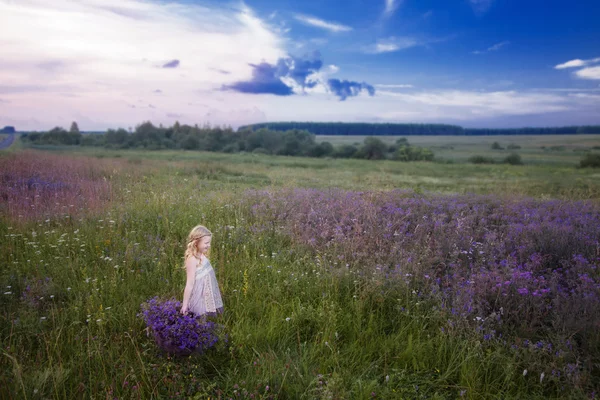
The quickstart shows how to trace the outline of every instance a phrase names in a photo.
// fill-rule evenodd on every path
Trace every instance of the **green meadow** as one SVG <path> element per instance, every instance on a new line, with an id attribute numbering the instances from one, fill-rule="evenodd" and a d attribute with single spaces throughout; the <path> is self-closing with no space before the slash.
<path id="1" fill-rule="evenodd" d="M 432 148 L 437 162 L 408 162 L 310 158 L 183 151 L 152 151 L 57 147 L 25 149 L 18 143 L 0 154 L 2 184 L 0 206 L 0 399 L 210 399 L 507 399 L 590 398 L 598 388 L 598 346 L 589 359 L 574 351 L 558 358 L 528 350 L 515 351 L 500 339 L 486 343 L 468 322 L 450 331 L 445 328 L 448 317 L 433 300 L 418 297 L 419 288 L 407 284 L 387 285 L 380 278 L 332 268 L 336 248 L 314 249 L 283 232 L 274 213 L 255 211 L 258 193 L 284 194 L 297 189 L 382 193 L 400 189 L 399 195 L 422 200 L 438 196 L 490 196 L 498 199 L 597 203 L 600 198 L 600 170 L 576 167 L 584 151 L 599 151 L 600 135 L 568 136 L 408 137 L 410 144 Z M 207 226 L 214 233 L 211 257 L 223 295 L 225 313 L 217 319 L 228 336 L 207 354 L 180 358 L 160 352 L 139 316 L 140 304 L 153 297 L 181 299 L 185 282 L 182 260 L 187 232 L 198 223 Z M 521 154 L 524 165 L 467 163 L 472 154 L 501 160 L 513 151 Z M 559 333 L 536 331 L 529 340 L 559 341 Z M 335 144 L 362 142 L 362 137 L 317 137 Z M 578 365 L 577 379 L 563 372 L 568 365 Z M 492 142 L 498 142 L 505 150 L 491 150 Z M 298 206 L 291 199 L 288 207 L 291 214 Z M 520 149 L 506 150 L 511 143 Z"/>
<path id="2" fill-rule="evenodd" d="M 430 148 L 436 154 L 436 159 L 458 162 L 466 162 L 472 155 L 479 155 L 489 157 L 499 162 L 510 153 L 519 153 L 526 164 L 537 164 L 574 166 L 578 164 L 583 153 L 591 151 L 600 152 L 600 135 L 575 134 L 573 135 L 500 135 L 478 136 L 428 136 L 424 135 L 404 136 L 412 145 Z M 317 142 L 327 141 L 334 145 L 361 143 L 366 136 L 317 136 Z M 400 136 L 376 136 L 381 140 L 389 144 L 394 143 Z M 496 141 L 503 150 L 493 150 L 491 147 Z M 510 145 L 519 147 L 511 149 Z"/>

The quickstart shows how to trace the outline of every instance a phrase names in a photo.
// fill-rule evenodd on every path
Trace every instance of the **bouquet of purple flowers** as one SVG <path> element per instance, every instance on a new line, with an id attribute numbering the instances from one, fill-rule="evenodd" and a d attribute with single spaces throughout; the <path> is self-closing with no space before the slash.
<path id="1" fill-rule="evenodd" d="M 144 319 L 149 331 L 151 331 L 159 347 L 168 353 L 178 355 L 189 355 L 193 353 L 202 354 L 208 349 L 214 346 L 218 341 L 218 325 L 204 317 L 200 317 L 196 316 L 191 313 L 184 315 L 180 313 L 181 303 L 174 299 L 163 301 L 155 297 L 141 304 L 142 310 L 140 316 Z"/>

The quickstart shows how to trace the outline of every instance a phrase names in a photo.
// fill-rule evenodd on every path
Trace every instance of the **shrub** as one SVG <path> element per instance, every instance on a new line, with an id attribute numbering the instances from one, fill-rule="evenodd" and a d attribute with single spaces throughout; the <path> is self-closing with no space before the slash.
<path id="1" fill-rule="evenodd" d="M 513 153 L 508 156 L 504 158 L 503 162 L 507 164 L 516 165 L 522 165 L 523 163 L 522 159 L 520 155 L 515 153 Z"/>
<path id="2" fill-rule="evenodd" d="M 255 148 L 252 152 L 254 154 L 270 154 L 270 153 L 267 149 L 260 147 L 259 148 Z"/>
<path id="3" fill-rule="evenodd" d="M 343 158 L 350 158 L 354 156 L 355 155 L 357 151 L 357 147 L 353 145 L 342 145 L 336 149 L 334 153 L 334 157 Z"/>
<path id="4" fill-rule="evenodd" d="M 588 153 L 580 160 L 580 167 L 584 168 L 589 167 L 596 168 L 600 168 L 600 154 Z"/>
<path id="5" fill-rule="evenodd" d="M 512 143 L 507 146 L 507 149 L 512 150 L 522 149 L 521 148 L 521 146 Z"/>
<path id="6" fill-rule="evenodd" d="M 400 161 L 432 161 L 435 155 L 429 149 L 425 148 L 410 146 L 402 146 L 394 153 L 394 159 Z"/>
<path id="7" fill-rule="evenodd" d="M 504 149 L 498 142 L 494 142 L 491 146 L 491 149 L 496 150 L 504 150 Z"/>
<path id="8" fill-rule="evenodd" d="M 471 157 L 467 160 L 471 163 L 478 164 L 491 164 L 495 163 L 494 159 L 492 158 L 479 155 L 475 155 Z"/>

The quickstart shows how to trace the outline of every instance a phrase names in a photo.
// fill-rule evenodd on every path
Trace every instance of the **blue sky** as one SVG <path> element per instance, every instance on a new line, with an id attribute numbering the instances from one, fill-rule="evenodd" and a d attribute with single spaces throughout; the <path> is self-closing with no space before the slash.
<path id="1" fill-rule="evenodd" d="M 0 0 L 1 49 L 4 57 L 0 62 L 0 125 L 14 125 L 19 129 L 49 129 L 58 125 L 67 127 L 75 119 L 83 130 L 130 127 L 147 120 L 168 125 L 176 122 L 238 125 L 264 121 L 441 122 L 471 127 L 504 127 L 600 124 L 600 1 L 433 0 L 361 0 L 331 1 L 251 0 L 233 2 L 189 0 L 175 2 L 142 0 Z"/>

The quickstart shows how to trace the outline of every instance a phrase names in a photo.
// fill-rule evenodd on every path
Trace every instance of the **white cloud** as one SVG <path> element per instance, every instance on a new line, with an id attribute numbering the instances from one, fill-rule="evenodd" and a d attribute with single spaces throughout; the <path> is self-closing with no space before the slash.
<path id="1" fill-rule="evenodd" d="M 482 51 L 474 51 L 471 53 L 476 54 L 484 54 L 489 52 L 496 51 L 505 46 L 511 43 L 508 41 L 502 41 L 504 42 L 500 42 L 489 47 L 486 50 Z"/>
<path id="2" fill-rule="evenodd" d="M 590 67 L 584 68 L 575 72 L 575 75 L 579 77 L 580 78 L 585 79 L 600 80 L 600 66 L 595 66 L 597 67 Z"/>
<path id="3" fill-rule="evenodd" d="M 554 67 L 556 69 L 563 69 L 577 67 L 581 67 L 585 65 L 585 61 L 580 59 L 576 59 L 563 63 L 564 64 L 559 64 Z"/>
<path id="4" fill-rule="evenodd" d="M 404 88 L 413 88 L 414 86 L 410 84 L 375 84 L 374 86 L 378 88 L 386 88 L 390 89 L 399 88 L 399 89 Z"/>
<path id="5" fill-rule="evenodd" d="M 584 93 L 570 93 L 569 96 L 574 97 L 581 99 L 590 100 L 597 102 L 600 104 L 600 95 L 596 94 Z"/>
<path id="6" fill-rule="evenodd" d="M 402 1 L 403 0 L 385 0 L 385 8 L 383 14 L 384 17 L 388 17 L 392 15 L 396 10 L 399 6 Z"/>
<path id="7" fill-rule="evenodd" d="M 534 88 L 529 90 L 536 91 L 559 92 L 593 92 L 600 91 L 600 87 L 596 88 Z"/>
<path id="8" fill-rule="evenodd" d="M 417 46 L 423 44 L 416 39 L 409 37 L 391 37 L 386 39 L 379 39 L 376 44 L 366 47 L 365 50 L 366 53 L 372 53 L 376 54 L 389 52 L 393 52 L 402 50 Z"/>
<path id="9" fill-rule="evenodd" d="M 339 72 L 340 68 L 337 66 L 332 64 L 327 67 L 327 72 L 331 74 L 335 74 L 335 73 Z"/>
<path id="10" fill-rule="evenodd" d="M 56 124 L 68 125 L 76 114 L 90 115 L 96 126 L 81 129 L 111 127 L 115 124 L 135 124 L 147 119 L 157 120 L 168 113 L 195 116 L 195 122 L 202 123 L 206 116 L 187 106 L 198 99 L 197 90 L 211 91 L 223 84 L 250 78 L 252 70 L 248 63 L 273 62 L 285 55 L 284 40 L 273 27 L 256 17 L 248 6 L 238 8 L 169 3 L 141 0 L 20 0 L 16 2 L 0 1 L 0 23 L 2 27 L 0 71 L 0 93 L 4 99 L 9 100 L 8 107 L 3 106 L 3 113 L 19 121 L 44 121 L 45 126 L 34 127 L 40 129 Z M 243 109 L 246 99 L 233 94 L 212 92 L 205 100 L 213 107 L 219 106 L 222 111 Z M 152 90 L 162 90 L 165 95 L 151 99 L 156 111 L 147 107 L 133 109 L 127 105 L 141 98 L 148 105 Z M 176 58 L 181 63 L 175 68 L 164 69 L 160 67 Z M 220 121 L 213 119 L 211 123 L 234 122 L 236 112 L 232 112 L 227 119 Z M 241 118 L 249 114 L 240 111 Z"/>
<path id="11" fill-rule="evenodd" d="M 511 43 L 508 41 L 504 41 L 499 43 L 498 43 L 492 46 L 487 49 L 489 51 L 496 51 L 500 49 L 502 47 Z"/>
<path id="12" fill-rule="evenodd" d="M 600 121 L 600 109 L 594 99 L 579 97 L 573 97 L 560 93 L 543 93 L 527 91 L 505 91 L 485 92 L 462 90 L 424 90 L 396 91 L 383 89 L 378 89 L 374 97 L 360 95 L 347 102 L 332 101 L 336 98 L 328 92 L 310 94 L 312 96 L 291 96 L 283 102 L 275 98 L 268 98 L 264 108 L 267 120 L 330 121 L 422 122 L 435 122 L 456 123 L 466 126 L 476 124 L 480 121 L 481 126 L 497 126 L 498 121 L 512 121 L 511 124 L 519 126 L 520 120 L 536 123 L 542 125 L 546 124 L 551 115 L 558 124 L 580 124 L 582 116 Z M 495 125 L 487 121 L 496 120 Z"/>
<path id="13" fill-rule="evenodd" d="M 293 17 L 297 20 L 305 24 L 316 27 L 324 29 L 335 33 L 351 31 L 352 29 L 351 27 L 333 22 L 326 21 L 312 16 L 298 14 Z"/>
<path id="14" fill-rule="evenodd" d="M 403 109 L 421 110 L 424 116 L 428 111 L 442 118 L 457 119 L 472 119 L 476 117 L 494 117 L 510 115 L 522 115 L 564 111 L 569 108 L 563 96 L 547 94 L 510 91 L 482 92 L 454 90 L 446 91 L 424 91 L 413 93 L 409 93 L 385 91 L 378 91 L 376 95 L 393 98 L 402 104 Z"/>
<path id="15" fill-rule="evenodd" d="M 570 68 L 581 67 L 599 62 L 600 62 L 600 57 L 598 58 L 597 58 L 586 60 L 577 59 L 571 60 L 561 64 L 556 65 L 554 68 L 557 69 L 563 69 Z"/>

